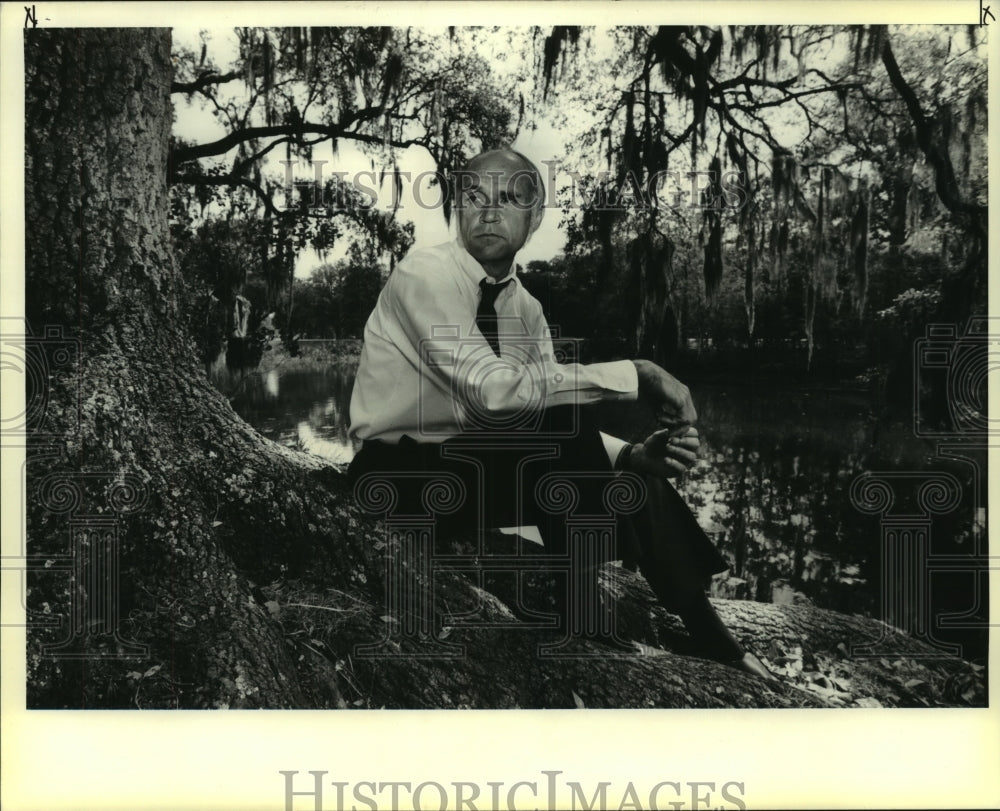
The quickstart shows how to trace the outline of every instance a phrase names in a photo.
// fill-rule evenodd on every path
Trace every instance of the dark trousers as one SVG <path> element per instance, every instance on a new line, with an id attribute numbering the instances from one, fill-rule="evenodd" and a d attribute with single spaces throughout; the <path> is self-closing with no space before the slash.
<path id="1" fill-rule="evenodd" d="M 530 430 L 468 433 L 439 443 L 419 443 L 405 435 L 398 444 L 367 440 L 350 465 L 349 473 L 354 481 L 368 473 L 452 473 L 465 485 L 465 494 L 455 511 L 443 512 L 436 518 L 438 537 L 495 527 L 537 525 L 547 550 L 557 554 L 565 551 L 564 516 L 545 508 L 539 487 L 547 477 L 611 470 L 599 433 L 588 424 L 579 423 L 590 418 L 585 410 L 564 406 L 546 410 Z M 421 478 L 402 476 L 394 480 L 401 498 L 394 511 L 404 514 L 418 514 L 421 510 Z M 602 482 L 577 476 L 572 480 L 580 490 L 580 503 L 599 505 Z"/>
<path id="2" fill-rule="evenodd" d="M 530 430 L 468 433 L 439 443 L 419 443 L 405 435 L 398 444 L 367 440 L 348 468 L 353 484 L 366 474 L 386 473 L 396 486 L 399 500 L 394 509 L 397 514 L 420 514 L 424 509 L 421 474 L 446 473 L 463 483 L 465 491 L 457 506 L 436 516 L 437 538 L 498 527 L 537 525 L 548 554 L 566 554 L 566 513 L 552 509 L 552 499 L 545 493 L 560 477 L 572 482 L 577 499 L 572 511 L 586 514 L 600 511 L 611 465 L 589 408 L 561 406 L 545 410 Z M 675 489 L 665 480 L 646 476 L 646 504 L 635 513 L 617 519 L 617 557 L 634 569 L 637 564 L 662 604 L 681 615 L 693 638 L 713 658 L 731 658 L 742 652 L 718 621 L 704 593 L 711 575 L 728 567 Z"/>

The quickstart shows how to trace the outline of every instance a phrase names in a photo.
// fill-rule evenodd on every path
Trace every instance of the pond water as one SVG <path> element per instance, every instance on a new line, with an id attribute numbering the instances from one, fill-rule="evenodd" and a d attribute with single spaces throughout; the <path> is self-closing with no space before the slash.
<path id="1" fill-rule="evenodd" d="M 278 369 L 246 378 L 232 401 L 234 409 L 263 435 L 284 445 L 311 452 L 337 463 L 349 463 L 361 443 L 352 443 L 348 435 L 349 405 L 355 374 L 355 367 L 341 364 L 307 371 L 291 371 L 283 373 Z"/>
<path id="2" fill-rule="evenodd" d="M 968 553 L 985 527 L 985 511 L 973 502 L 973 465 L 937 457 L 935 446 L 915 438 L 907 427 L 877 430 L 871 417 L 877 405 L 866 392 L 807 390 L 799 387 L 741 383 L 690 383 L 698 407 L 703 459 L 677 486 L 732 566 L 728 578 L 717 579 L 712 590 L 715 595 L 778 602 L 807 602 L 836 610 L 880 616 L 881 528 L 879 516 L 861 512 L 850 500 L 851 483 L 865 470 L 908 471 L 946 470 L 959 479 L 963 492 L 961 505 L 947 516 L 934 518 L 930 528 L 934 552 Z M 354 367 L 341 365 L 309 371 L 272 372 L 247 378 L 233 405 L 262 434 L 282 444 L 314 453 L 336 462 L 348 462 L 357 449 L 346 433 Z M 969 610 L 977 575 L 954 573 L 937 578 L 936 610 Z M 630 439 L 641 438 L 652 424 L 629 406 L 602 405 L 601 423 L 611 432 Z"/>

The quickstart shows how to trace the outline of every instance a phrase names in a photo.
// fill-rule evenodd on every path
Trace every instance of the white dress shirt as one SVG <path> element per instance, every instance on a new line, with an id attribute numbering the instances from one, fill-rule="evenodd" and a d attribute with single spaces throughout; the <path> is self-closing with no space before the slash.
<path id="1" fill-rule="evenodd" d="M 501 427 L 516 423 L 518 414 L 536 413 L 542 408 L 564 404 L 583 404 L 612 400 L 636 400 L 638 389 L 637 371 L 631 360 L 589 364 L 557 364 L 549 329 L 540 304 L 522 285 L 512 264 L 509 283 L 496 300 L 500 354 L 498 359 L 475 323 L 482 278 L 493 283 L 482 267 L 456 240 L 430 248 L 411 251 L 392 272 L 365 327 L 363 348 L 350 406 L 350 435 L 360 439 L 376 439 L 395 443 L 405 434 L 420 442 L 441 442 L 485 420 Z M 612 465 L 625 441 L 602 434 Z"/>

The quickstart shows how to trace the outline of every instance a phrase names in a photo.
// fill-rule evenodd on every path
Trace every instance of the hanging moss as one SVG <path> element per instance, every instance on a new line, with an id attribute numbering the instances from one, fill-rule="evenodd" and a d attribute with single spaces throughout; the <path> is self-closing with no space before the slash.
<path id="1" fill-rule="evenodd" d="M 624 95 L 625 124 L 621 148 L 619 155 L 619 161 L 617 179 L 620 184 L 626 174 L 634 170 L 633 158 L 637 149 L 637 138 L 635 133 L 633 111 L 635 99 L 633 93 L 629 92 Z"/>
<path id="2" fill-rule="evenodd" d="M 704 244 L 704 262 L 703 269 L 706 293 L 709 299 L 714 298 L 723 274 L 722 227 L 721 204 L 721 162 L 718 156 L 712 159 L 709 169 L 710 182 L 702 194 L 703 218 L 702 233 L 707 232 L 707 239 Z"/>
<path id="3" fill-rule="evenodd" d="M 806 366 L 807 370 L 811 367 L 811 363 L 814 347 L 814 334 L 813 330 L 816 308 L 817 292 L 814 285 L 807 278 L 804 285 L 804 300 L 805 308 L 804 329 L 807 341 L 807 361 Z"/>
<path id="4" fill-rule="evenodd" d="M 859 201 L 851 225 L 850 248 L 855 294 L 854 298 L 856 311 L 859 316 L 863 313 L 866 298 L 868 274 L 867 270 L 870 208 L 868 194 L 865 190 L 859 196 Z"/>
<path id="5" fill-rule="evenodd" d="M 780 225 L 778 238 L 777 265 L 777 269 L 780 275 L 783 268 L 789 245 L 789 225 L 787 220 Z"/>
<path id="6" fill-rule="evenodd" d="M 632 337 L 634 349 L 641 353 L 642 341 L 644 330 L 644 282 L 643 278 L 644 262 L 644 249 L 642 235 L 628 242 L 626 249 L 626 260 L 629 274 L 628 297 L 628 309 L 635 325 Z"/>
<path id="7" fill-rule="evenodd" d="M 544 82 L 543 99 L 547 99 L 550 88 L 556 78 L 556 68 L 561 59 L 565 61 L 567 49 L 576 49 L 581 30 L 578 26 L 554 26 L 550 34 L 546 38 L 543 45 L 543 56 L 542 73 Z"/>
<path id="8" fill-rule="evenodd" d="M 723 274 L 722 241 L 722 233 L 721 222 L 717 220 L 710 226 L 708 239 L 704 247 L 704 265 L 703 269 L 707 295 L 710 299 L 714 298 Z"/>
<path id="9" fill-rule="evenodd" d="M 269 36 L 265 33 L 263 38 L 262 47 L 262 60 L 263 66 L 262 75 L 262 79 L 265 95 L 269 94 L 273 86 L 274 77 L 273 66 L 273 54 Z"/>
<path id="10" fill-rule="evenodd" d="M 744 291 L 744 303 L 747 319 L 748 335 L 751 339 L 754 335 L 755 325 L 755 303 L 754 280 L 754 272 L 756 264 L 756 253 L 754 249 L 750 249 L 745 268 Z"/>

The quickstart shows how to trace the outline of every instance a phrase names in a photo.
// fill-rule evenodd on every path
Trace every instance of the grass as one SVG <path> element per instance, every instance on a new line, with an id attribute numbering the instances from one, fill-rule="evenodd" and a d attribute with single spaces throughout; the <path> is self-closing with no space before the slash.
<path id="1" fill-rule="evenodd" d="M 283 345 L 276 345 L 265 354 L 257 370 L 263 374 L 278 368 L 283 372 L 290 371 L 318 371 L 334 365 L 356 365 L 359 361 L 362 344 L 362 339 L 342 339 L 318 345 L 300 344 L 299 354 L 291 356 Z"/>

